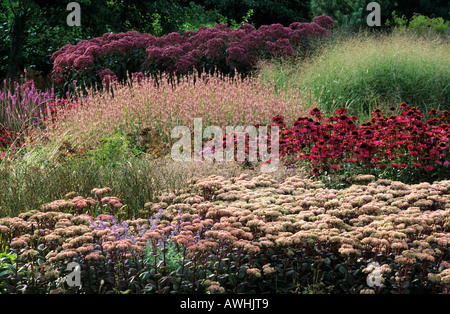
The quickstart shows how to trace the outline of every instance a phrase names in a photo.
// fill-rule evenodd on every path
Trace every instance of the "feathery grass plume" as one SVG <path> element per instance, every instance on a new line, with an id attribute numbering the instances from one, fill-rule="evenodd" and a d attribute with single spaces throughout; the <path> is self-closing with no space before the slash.
<path id="1" fill-rule="evenodd" d="M 178 83 L 170 84 L 165 76 L 157 83 L 151 79 L 143 81 L 132 89 L 125 85 L 118 85 L 114 87 L 114 94 L 102 93 L 91 91 L 89 98 L 89 106 L 81 106 L 75 110 L 71 110 L 56 120 L 45 132 L 45 136 L 55 143 L 62 142 L 64 138 L 70 138 L 71 144 L 75 147 L 85 147 L 88 143 L 93 147 L 99 146 L 102 137 L 110 136 L 117 131 L 137 137 L 139 129 L 147 128 L 149 137 L 158 136 L 160 140 L 159 146 L 164 142 L 172 145 L 171 131 L 174 126 L 186 126 L 193 129 L 194 118 L 201 118 L 204 126 L 215 125 L 224 129 L 228 126 L 265 124 L 277 114 L 283 114 L 287 122 L 292 122 L 299 113 L 306 112 L 312 104 L 310 98 L 296 92 L 282 91 L 275 91 L 274 87 L 260 82 L 257 78 L 232 78 L 219 75 L 202 74 L 201 78 L 194 79 L 194 75 L 181 79 Z M 89 121 L 89 123 L 79 123 L 79 121 Z"/>
<path id="2" fill-rule="evenodd" d="M 276 86 L 282 89 L 284 84 L 290 84 L 295 83 L 300 90 L 313 90 L 315 95 L 319 100 L 320 108 L 324 110 L 327 114 L 331 114 L 341 106 L 351 110 L 361 118 L 370 117 L 374 105 L 383 109 L 389 109 L 393 103 L 406 102 L 426 112 L 433 108 L 440 109 L 448 109 L 449 91 L 448 87 L 450 60 L 448 41 L 437 38 L 423 38 L 419 36 L 394 32 L 389 34 L 374 35 L 363 32 L 355 35 L 339 37 L 333 36 L 328 43 L 322 43 L 318 50 L 313 57 L 309 59 L 280 62 L 266 62 L 259 68 L 264 80 L 274 82 Z"/>

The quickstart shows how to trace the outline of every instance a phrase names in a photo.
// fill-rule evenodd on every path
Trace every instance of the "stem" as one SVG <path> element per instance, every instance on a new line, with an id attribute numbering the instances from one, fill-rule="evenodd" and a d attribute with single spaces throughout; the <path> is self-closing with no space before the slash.
<path id="1" fill-rule="evenodd" d="M 151 240 L 153 249 L 154 261 L 155 277 L 158 273 L 157 264 L 157 241 L 156 241 L 153 239 Z M 158 291 L 158 278 L 155 278 L 155 287 L 155 291 Z"/>
<path id="2" fill-rule="evenodd" d="M 89 271 L 89 267 L 88 260 L 86 260 L 85 256 L 87 255 L 84 255 L 83 259 L 85 263 L 86 267 L 86 272 L 89 285 L 90 290 L 92 287 Z"/>
<path id="3" fill-rule="evenodd" d="M 219 245 L 218 251 L 219 249 L 220 253 L 218 256 L 218 268 L 216 270 L 215 281 L 217 281 L 220 267 L 221 265 L 221 260 L 222 262 L 224 252 L 223 247 L 223 243 L 222 241 Z"/>
<path id="4" fill-rule="evenodd" d="M 180 292 L 182 280 L 183 280 L 184 274 L 185 261 L 186 253 L 186 247 L 183 247 L 183 256 L 181 272 L 181 276 L 178 284 L 178 288 L 177 291 Z"/>
<path id="5" fill-rule="evenodd" d="M 166 243 L 167 242 L 163 241 L 162 253 L 163 257 L 162 255 L 163 261 L 163 270 L 162 275 L 165 276 L 166 274 L 166 265 L 167 267 L 166 260 Z"/>

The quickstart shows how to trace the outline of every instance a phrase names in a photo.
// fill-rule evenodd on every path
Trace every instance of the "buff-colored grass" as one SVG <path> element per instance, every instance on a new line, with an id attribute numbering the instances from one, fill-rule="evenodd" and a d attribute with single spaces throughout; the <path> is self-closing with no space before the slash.
<path id="1" fill-rule="evenodd" d="M 307 112 L 315 105 L 314 100 L 306 94 L 301 94 L 287 90 L 277 92 L 272 84 L 264 84 L 257 78 L 233 79 L 216 75 L 205 75 L 200 79 L 191 76 L 183 79 L 173 86 L 165 79 L 161 79 L 158 84 L 153 80 L 148 80 L 134 86 L 120 85 L 113 86 L 113 93 L 105 93 L 93 92 L 89 95 L 87 104 L 75 110 L 71 110 L 61 114 L 56 122 L 48 127 L 45 136 L 53 143 L 61 143 L 64 138 L 75 146 L 82 147 L 88 145 L 95 147 L 101 139 L 116 132 L 124 134 L 138 134 L 140 130 L 147 128 L 151 136 L 156 136 L 164 142 L 171 143 L 171 129 L 176 126 L 187 126 L 193 129 L 193 122 L 195 118 L 202 118 L 203 127 L 214 125 L 222 128 L 226 126 L 247 125 L 271 122 L 273 117 L 278 114 L 285 116 L 287 122 L 293 122 L 298 116 Z"/>
<path id="2" fill-rule="evenodd" d="M 303 60 L 265 63 L 261 68 L 260 73 L 264 80 L 273 81 L 278 87 L 295 84 L 299 90 L 313 90 L 316 97 L 320 97 L 319 106 L 330 114 L 340 107 L 345 107 L 350 109 L 352 113 L 360 117 L 365 115 L 370 117 L 370 112 L 377 107 L 386 108 L 395 107 L 403 101 L 426 112 L 432 109 L 449 109 L 450 97 L 450 45 L 447 39 L 429 37 L 425 38 L 416 35 L 394 32 L 395 33 L 373 35 L 362 33 L 334 38 L 319 48 L 314 56 Z"/>

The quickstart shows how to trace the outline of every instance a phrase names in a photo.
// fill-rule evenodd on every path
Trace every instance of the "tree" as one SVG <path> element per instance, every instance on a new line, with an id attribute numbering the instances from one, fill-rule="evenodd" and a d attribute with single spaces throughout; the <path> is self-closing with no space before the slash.
<path id="1" fill-rule="evenodd" d="M 101 35 L 106 32 L 125 30 L 129 26 L 127 13 L 119 13 L 113 2 L 105 0 L 76 0 L 82 6 L 82 27 L 71 27 L 66 24 L 66 17 L 70 12 L 66 9 L 69 2 L 65 0 L 7 0 L 0 5 L 6 22 L 2 27 L 6 31 L 4 36 L 0 38 L 0 45 L 9 46 L 6 64 L 0 64 L 0 76 L 2 73 L 8 78 L 15 79 L 24 66 L 33 66 L 39 70 L 46 72 L 51 69 L 50 55 L 68 42 L 75 44 L 81 40 Z M 123 10 L 128 7 L 128 2 L 138 2 L 140 1 L 125 0 L 117 2 L 124 5 L 118 7 Z"/>
<path id="2" fill-rule="evenodd" d="M 26 0 L 19 2 L 17 6 L 13 5 L 12 1 L 9 1 L 9 5 L 13 16 L 12 31 L 12 37 L 11 44 L 8 61 L 8 65 L 6 73 L 6 78 L 15 78 L 20 66 L 21 62 L 22 51 L 25 34 L 25 30 L 27 18 L 29 16 L 31 7 L 31 2 Z"/>
<path id="3" fill-rule="evenodd" d="M 334 19 L 336 26 L 345 26 L 354 29 L 367 26 L 366 22 L 366 18 L 369 12 L 366 10 L 367 4 L 373 0 L 311 0 L 310 5 L 311 14 L 314 16 L 325 14 Z M 379 3 L 381 8 L 381 20 L 383 25 L 388 18 L 391 18 L 392 12 L 396 12 L 400 16 L 404 15 L 410 19 L 416 12 L 427 16 L 449 18 L 450 6 L 448 0 L 438 0 L 434 1 L 422 0 L 375 0 L 375 2 Z"/>
<path id="4" fill-rule="evenodd" d="M 240 21 L 251 8 L 254 13 L 252 17 L 252 24 L 256 27 L 263 25 L 269 25 L 275 23 L 280 23 L 286 26 L 294 22 L 309 22 L 313 18 L 310 13 L 309 4 L 310 0 L 261 0 L 257 1 L 249 0 L 200 0 L 195 2 L 205 6 L 208 9 L 216 9 L 220 14 L 237 21 Z"/>
<path id="5" fill-rule="evenodd" d="M 14 79 L 25 66 L 32 66 L 41 71 L 46 72 L 51 69 L 50 55 L 64 45 L 70 43 L 75 44 L 81 40 L 101 36 L 107 32 L 125 32 L 131 30 L 150 33 L 157 35 L 163 35 L 179 30 L 183 24 L 185 16 L 185 8 L 189 5 L 189 1 L 181 0 L 170 1 L 166 0 L 75 0 L 81 5 L 81 27 L 71 27 L 66 24 L 66 17 L 70 12 L 66 10 L 69 0 L 6 0 L 0 2 L 0 17 L 5 20 L 5 24 L 0 24 L 0 30 L 5 30 L 5 35 L 0 35 L 0 52 L 9 56 L 0 59 L 0 76 Z M 4 49 L 5 45 L 10 49 Z"/>

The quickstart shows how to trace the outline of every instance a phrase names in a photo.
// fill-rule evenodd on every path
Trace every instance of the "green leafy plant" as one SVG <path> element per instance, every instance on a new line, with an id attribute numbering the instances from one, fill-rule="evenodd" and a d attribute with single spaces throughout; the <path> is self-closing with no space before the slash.
<path id="1" fill-rule="evenodd" d="M 357 29 L 365 24 L 365 19 L 364 14 L 365 10 L 366 2 L 365 0 L 350 0 L 340 1 L 328 0 L 324 1 L 320 0 L 311 0 L 310 4 L 310 8 L 312 15 L 317 16 L 324 14 L 328 15 L 333 18 L 335 22 L 337 27 L 344 26 Z"/>
<path id="2" fill-rule="evenodd" d="M 398 16 L 395 10 L 392 14 L 392 21 L 388 20 L 386 23 L 387 26 L 393 26 L 396 31 L 404 32 L 406 31 L 415 33 L 419 35 L 431 35 L 435 34 L 443 36 L 450 36 L 450 21 L 445 20 L 441 17 L 431 18 L 421 14 L 414 14 L 409 20 L 405 15 Z"/>
<path id="3" fill-rule="evenodd" d="M 90 160 L 100 165 L 107 164 L 113 166 L 128 159 L 126 158 L 134 154 L 139 154 L 138 152 L 133 150 L 130 146 L 130 143 L 127 137 L 119 133 L 117 133 L 110 136 L 105 137 L 100 140 L 100 144 L 96 148 L 91 150 L 87 150 L 84 156 L 87 160 Z"/>

